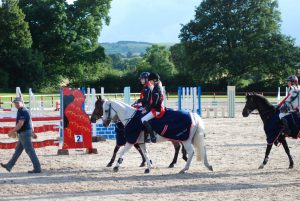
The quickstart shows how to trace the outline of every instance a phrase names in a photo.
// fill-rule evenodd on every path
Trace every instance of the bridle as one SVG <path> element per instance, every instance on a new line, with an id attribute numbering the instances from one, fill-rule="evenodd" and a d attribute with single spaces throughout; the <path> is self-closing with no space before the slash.
<path id="1" fill-rule="evenodd" d="M 263 116 L 273 111 L 273 107 L 272 109 L 269 109 L 263 112 L 252 112 L 257 109 L 258 111 L 258 107 L 255 109 L 249 109 L 249 107 L 246 103 L 245 108 L 246 109 L 248 114 L 250 115 L 251 114 L 255 115 L 259 115 Z M 252 96 L 250 101 L 253 103 L 254 101 L 253 102 L 253 98 Z"/>
<path id="2" fill-rule="evenodd" d="M 117 111 L 112 107 L 112 103 L 109 103 L 108 116 L 106 120 L 109 121 L 113 121 L 113 118 L 111 118 L 111 113 L 112 109 L 117 115 Z"/>
<path id="3" fill-rule="evenodd" d="M 111 111 L 114 111 L 117 115 L 117 111 L 113 108 L 112 103 L 109 103 L 108 114 L 107 119 L 106 117 L 106 121 L 112 121 L 116 122 L 118 120 L 115 120 L 115 119 L 111 117 Z M 127 124 L 133 119 L 138 117 L 143 116 L 143 114 L 137 115 L 136 116 L 136 112 L 134 112 L 130 118 L 124 119 L 126 122 L 124 125 L 126 127 Z"/>

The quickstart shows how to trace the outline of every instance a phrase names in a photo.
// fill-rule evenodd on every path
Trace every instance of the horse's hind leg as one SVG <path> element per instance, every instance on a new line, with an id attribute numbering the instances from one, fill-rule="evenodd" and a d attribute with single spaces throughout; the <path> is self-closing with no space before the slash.
<path id="1" fill-rule="evenodd" d="M 268 144 L 266 149 L 265 156 L 263 163 L 259 166 L 259 169 L 263 169 L 266 164 L 267 164 L 269 159 L 269 155 L 273 145 L 272 144 Z"/>
<path id="2" fill-rule="evenodd" d="M 135 144 L 134 146 L 138 151 L 140 154 L 142 158 L 142 164 L 141 162 L 140 167 L 144 167 L 146 162 L 146 160 L 142 151 L 139 145 L 140 144 Z"/>
<path id="3" fill-rule="evenodd" d="M 183 145 L 182 148 L 182 159 L 185 161 L 187 161 L 188 157 L 187 159 L 187 153 Z"/>
<path id="4" fill-rule="evenodd" d="M 116 156 L 117 153 L 120 148 L 120 146 L 116 145 L 114 149 L 113 155 L 110 161 L 107 165 L 106 167 L 111 167 L 115 160 Z"/>
<path id="5" fill-rule="evenodd" d="M 281 142 L 283 146 L 283 148 L 284 148 L 287 155 L 288 155 L 290 165 L 289 163 L 289 169 L 293 169 L 294 165 L 294 162 L 292 156 L 290 155 L 290 151 L 287 143 L 285 138 L 281 140 Z"/>
<path id="6" fill-rule="evenodd" d="M 177 162 L 178 156 L 180 149 L 180 143 L 174 142 L 172 142 L 173 146 L 174 146 L 175 152 L 174 157 L 170 165 L 169 164 L 169 168 L 173 168 L 174 166 Z"/>
<path id="7" fill-rule="evenodd" d="M 116 172 L 120 169 L 119 168 L 123 161 L 123 155 L 124 157 L 125 153 L 129 152 L 127 151 L 130 150 L 133 145 L 129 143 L 126 143 L 124 148 L 122 150 L 118 160 L 113 170 Z"/>
<path id="8" fill-rule="evenodd" d="M 186 163 L 184 168 L 179 172 L 181 173 L 185 173 L 185 171 L 187 171 L 189 169 L 192 159 L 194 155 L 194 150 L 192 146 L 191 141 L 187 140 L 189 141 L 183 142 L 183 146 L 184 146 L 186 150 L 188 155 L 188 159 Z"/>

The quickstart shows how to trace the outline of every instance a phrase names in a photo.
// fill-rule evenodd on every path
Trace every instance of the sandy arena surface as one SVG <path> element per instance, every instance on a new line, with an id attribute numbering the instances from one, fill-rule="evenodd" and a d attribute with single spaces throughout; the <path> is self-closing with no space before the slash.
<path id="1" fill-rule="evenodd" d="M 100 153 L 96 155 L 87 155 L 80 151 L 72 150 L 69 156 L 57 156 L 55 146 L 36 150 L 42 164 L 43 174 L 30 175 L 25 172 L 32 169 L 30 161 L 24 152 L 12 172 L 8 173 L 4 169 L 0 168 L 0 200 L 126 200 L 130 201 L 135 200 L 223 200 L 300 200 L 300 143 L 296 140 L 288 140 L 291 151 L 295 161 L 295 166 L 294 170 L 288 170 L 288 159 L 282 147 L 272 149 L 270 163 L 262 170 L 257 170 L 263 159 L 266 143 L 261 121 L 258 116 L 254 115 L 248 118 L 222 119 L 204 119 L 206 126 L 206 138 L 209 161 L 214 166 L 214 172 L 210 172 L 194 159 L 190 170 L 185 174 L 177 174 L 185 163 L 181 158 L 175 168 L 171 169 L 167 168 L 173 157 L 173 146 L 168 142 L 148 146 L 155 167 L 150 174 L 144 174 L 144 168 L 139 167 L 141 159 L 138 153 L 133 149 L 125 156 L 123 165 L 118 173 L 114 173 L 111 168 L 105 168 L 111 156 L 115 142 L 111 141 L 96 143 L 94 145 Z M 14 150 L 0 150 L 0 162 L 7 162 Z"/>

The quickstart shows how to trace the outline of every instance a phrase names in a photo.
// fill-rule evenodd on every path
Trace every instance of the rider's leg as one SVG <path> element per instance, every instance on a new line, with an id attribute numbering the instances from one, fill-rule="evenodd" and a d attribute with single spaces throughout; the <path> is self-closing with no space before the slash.
<path id="1" fill-rule="evenodd" d="M 144 116 L 141 120 L 147 131 L 150 134 L 151 142 L 156 143 L 156 138 L 153 130 L 149 122 L 147 122 L 155 117 L 152 112 L 149 112 L 148 114 Z M 159 115 L 159 112 L 156 112 L 156 115 Z"/>
<path id="2" fill-rule="evenodd" d="M 286 116 L 290 114 L 282 113 L 280 113 L 279 116 L 283 125 L 284 129 L 283 130 L 284 134 L 289 135 L 291 132 L 291 130 L 290 130 Z"/>

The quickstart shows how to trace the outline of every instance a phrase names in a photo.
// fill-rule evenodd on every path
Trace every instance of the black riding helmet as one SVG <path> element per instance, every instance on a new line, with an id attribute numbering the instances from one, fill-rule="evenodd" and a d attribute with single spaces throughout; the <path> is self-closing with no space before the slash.
<path id="1" fill-rule="evenodd" d="M 139 79 L 145 79 L 147 81 L 150 74 L 149 72 L 142 72 L 139 77 Z"/>
<path id="2" fill-rule="evenodd" d="M 287 81 L 294 82 L 298 82 L 298 77 L 294 75 L 290 75 L 287 79 Z"/>
<path id="3" fill-rule="evenodd" d="M 149 81 L 152 80 L 156 81 L 160 80 L 160 76 L 156 73 L 151 73 L 148 78 Z"/>

